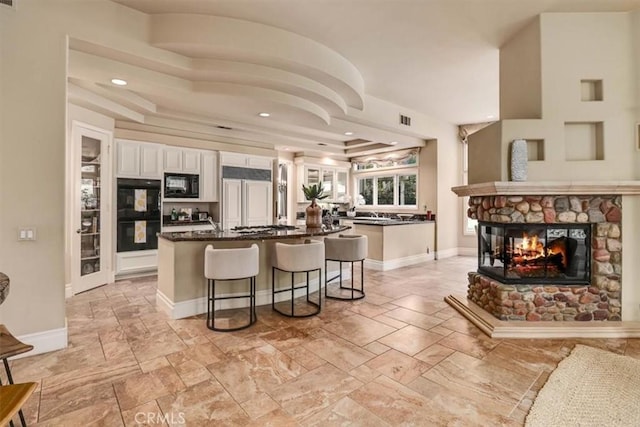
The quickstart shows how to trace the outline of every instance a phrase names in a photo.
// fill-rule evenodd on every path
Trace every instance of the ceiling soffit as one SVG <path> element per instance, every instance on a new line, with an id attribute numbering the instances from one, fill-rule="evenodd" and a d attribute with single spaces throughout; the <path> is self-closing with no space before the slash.
<path id="1" fill-rule="evenodd" d="M 332 89 L 342 96 L 348 106 L 362 110 L 364 103 L 364 80 L 355 66 L 338 53 L 315 41 L 281 29 L 251 22 L 217 16 L 185 14 L 160 14 L 151 16 L 150 42 L 153 46 L 169 50 L 193 58 L 220 59 L 257 64 L 285 70 L 306 77 Z"/>
<path id="2" fill-rule="evenodd" d="M 222 125 L 244 138 L 251 137 L 258 142 L 273 141 L 274 147 L 292 150 L 301 149 L 343 156 L 359 148 L 345 145 L 345 132 L 350 131 L 368 139 L 368 149 L 389 149 L 389 141 L 400 141 L 398 148 L 423 145 L 424 141 L 415 131 L 390 128 L 373 116 L 366 120 L 364 82 L 358 70 L 342 56 L 325 46 L 305 37 L 269 26 L 228 18 L 182 14 L 163 14 L 150 17 L 149 40 L 132 37 L 112 39 L 105 45 L 99 37 L 69 36 L 69 62 L 70 102 L 120 120 L 151 124 L 154 118 L 161 118 L 174 126 L 178 123 L 197 123 L 215 130 Z M 114 87 L 108 82 L 116 76 L 130 82 L 126 87 Z M 257 117 L 259 111 L 269 111 L 272 117 L 267 120 Z"/>

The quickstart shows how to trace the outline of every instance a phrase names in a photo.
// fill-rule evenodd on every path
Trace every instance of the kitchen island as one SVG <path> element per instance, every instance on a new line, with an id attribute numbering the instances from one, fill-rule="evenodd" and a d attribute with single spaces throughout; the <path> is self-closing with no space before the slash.
<path id="1" fill-rule="evenodd" d="M 385 271 L 434 259 L 435 233 L 435 221 L 405 220 L 393 220 L 382 218 L 373 218 L 369 219 L 353 220 L 353 233 L 368 236 L 368 255 L 365 261 L 365 267 L 377 270 Z"/>
<path id="2" fill-rule="evenodd" d="M 275 243 L 304 243 L 306 239 L 322 240 L 325 236 L 344 232 L 350 228 L 346 226 L 335 226 L 329 229 L 307 229 L 303 226 L 265 226 L 241 228 L 231 231 L 220 231 L 167 232 L 158 234 L 158 285 L 156 305 L 175 319 L 187 317 L 206 312 L 207 303 L 206 299 L 207 289 L 204 273 L 204 249 L 210 243 L 216 248 L 238 248 L 249 247 L 254 243 L 258 244 L 260 256 L 259 274 L 256 279 L 256 305 L 271 304 L 271 261 Z M 234 293 L 232 288 L 233 282 L 220 281 L 220 294 L 230 295 Z M 243 299 L 227 300 L 224 308 L 233 308 L 247 306 Z M 290 276 L 284 274 L 275 276 L 279 286 L 281 278 L 283 285 L 290 284 Z M 317 274 L 312 274 L 313 281 L 310 288 L 312 292 L 317 290 L 319 285 Z M 287 293 L 281 293 L 278 297 L 285 297 Z M 300 274 L 301 282 L 304 275 Z"/>

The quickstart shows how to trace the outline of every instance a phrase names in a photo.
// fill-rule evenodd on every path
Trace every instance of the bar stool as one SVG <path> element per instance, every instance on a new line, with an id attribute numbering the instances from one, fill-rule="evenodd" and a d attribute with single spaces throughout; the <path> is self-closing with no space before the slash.
<path id="1" fill-rule="evenodd" d="M 357 300 L 365 297 L 364 288 L 364 261 L 367 256 L 368 246 L 367 236 L 363 235 L 341 235 L 338 237 L 325 237 L 325 298 L 344 300 Z M 338 278 L 339 278 L 339 293 L 343 290 L 350 291 L 350 296 L 335 295 L 329 295 L 329 283 Z M 342 275 L 342 263 L 351 263 L 351 286 L 344 286 Z M 327 262 L 332 261 L 339 262 L 339 274 L 329 279 L 328 277 Z M 354 262 L 360 262 L 360 288 L 355 288 L 354 267 Z"/>
<path id="2" fill-rule="evenodd" d="M 255 323 L 257 319 L 255 308 L 255 298 L 256 286 L 255 279 L 259 271 L 259 250 L 257 244 L 253 244 L 248 248 L 226 249 L 215 249 L 210 244 L 205 248 L 204 271 L 205 276 L 208 280 L 208 296 L 207 327 L 212 330 L 225 332 L 230 331 L 235 331 L 247 328 Z M 249 322 L 242 326 L 231 328 L 223 328 L 215 327 L 215 302 L 219 301 L 240 298 L 249 298 Z M 216 280 L 244 280 L 249 279 L 249 292 L 245 294 L 221 297 L 216 296 Z"/>
<path id="3" fill-rule="evenodd" d="M 288 317 L 309 317 L 318 314 L 321 310 L 322 299 L 321 294 L 321 286 L 322 268 L 324 252 L 324 243 L 321 241 L 309 240 L 302 244 L 288 244 L 277 242 L 275 244 L 272 267 L 272 309 L 281 314 Z M 306 289 L 306 303 L 313 311 L 301 314 L 296 314 L 294 309 L 295 303 L 295 291 L 299 289 Z M 277 308 L 275 304 L 275 295 L 284 292 L 291 292 L 291 309 L 289 314 Z M 276 270 L 291 273 L 291 286 L 286 288 L 276 289 L 275 277 Z M 318 302 L 311 301 L 309 290 L 309 274 L 314 271 L 318 271 Z M 294 278 L 295 273 L 306 273 L 306 283 L 303 285 L 295 286 Z"/>
<path id="4" fill-rule="evenodd" d="M 38 385 L 34 382 L 30 382 L 26 383 L 14 384 L 0 386 L 0 426 L 6 426 L 8 421 L 12 427 L 13 423 L 12 419 L 16 412 L 22 414 L 22 407 L 35 390 Z M 24 426 L 26 426 L 23 415 L 21 415 L 21 420 Z"/>
<path id="5" fill-rule="evenodd" d="M 32 345 L 26 344 L 20 341 L 11 334 L 4 324 L 0 324 L 0 359 L 2 359 L 6 373 L 8 382 L 10 385 L 14 384 L 13 378 L 11 372 L 7 358 L 14 356 L 30 351 L 34 348 Z M 20 408 L 18 412 L 22 425 L 26 426 L 24 415 Z M 13 420 L 9 423 L 13 427 Z M 0 380 L 0 386 L 2 383 Z"/>

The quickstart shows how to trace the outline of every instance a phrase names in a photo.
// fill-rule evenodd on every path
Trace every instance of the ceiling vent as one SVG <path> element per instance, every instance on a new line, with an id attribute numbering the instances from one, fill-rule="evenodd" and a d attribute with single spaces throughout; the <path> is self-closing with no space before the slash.
<path id="1" fill-rule="evenodd" d="M 0 0 L 0 5 L 8 6 L 9 7 L 14 8 L 16 0 Z"/>
<path id="2" fill-rule="evenodd" d="M 411 118 L 408 116 L 400 114 L 400 124 L 407 126 L 411 126 Z"/>

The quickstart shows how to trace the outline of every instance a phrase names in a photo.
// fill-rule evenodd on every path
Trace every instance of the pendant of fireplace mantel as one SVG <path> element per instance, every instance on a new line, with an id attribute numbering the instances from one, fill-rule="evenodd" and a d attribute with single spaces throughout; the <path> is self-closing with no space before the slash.
<path id="1" fill-rule="evenodd" d="M 527 170 L 528 162 L 527 143 L 525 139 L 517 139 L 512 142 L 511 153 L 511 181 L 527 181 Z"/>
<path id="2" fill-rule="evenodd" d="M 478 271 L 503 283 L 516 284 L 590 284 L 591 262 L 591 231 L 590 224 L 513 224 L 480 222 L 478 237 Z"/>

